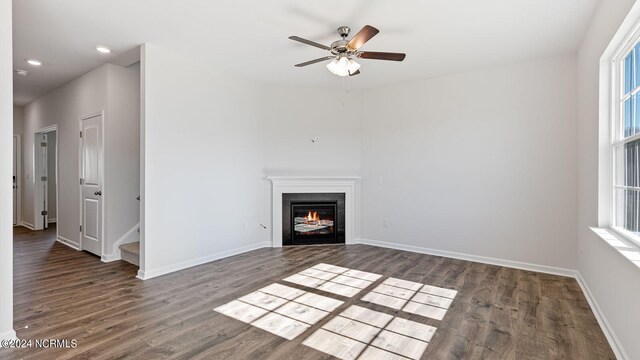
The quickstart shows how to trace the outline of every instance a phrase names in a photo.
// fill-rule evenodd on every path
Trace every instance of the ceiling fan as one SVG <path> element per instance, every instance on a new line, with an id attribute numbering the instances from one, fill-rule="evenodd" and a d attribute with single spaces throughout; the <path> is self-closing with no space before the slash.
<path id="1" fill-rule="evenodd" d="M 319 48 L 331 52 L 332 56 L 327 56 L 294 65 L 297 67 L 301 67 L 329 60 L 333 60 L 326 67 L 334 74 L 340 76 L 352 76 L 360 74 L 360 64 L 353 59 L 355 58 L 398 61 L 403 61 L 407 55 L 403 53 L 375 52 L 367 51 L 359 51 L 360 47 L 380 32 L 379 30 L 369 25 L 365 25 L 351 40 L 346 40 L 351 30 L 348 26 L 341 26 L 337 30 L 342 39 L 332 43 L 330 47 L 296 36 L 290 36 L 289 39 Z"/>

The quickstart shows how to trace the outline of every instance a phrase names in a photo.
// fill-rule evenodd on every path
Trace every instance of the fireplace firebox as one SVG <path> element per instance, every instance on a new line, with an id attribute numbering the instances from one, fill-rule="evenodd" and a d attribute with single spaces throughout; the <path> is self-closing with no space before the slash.
<path id="1" fill-rule="evenodd" d="M 345 215 L 344 200 L 344 194 L 322 193 L 314 193 L 312 194 L 283 194 L 283 245 L 295 245 L 328 244 L 344 243 L 344 219 Z"/>
<path id="2" fill-rule="evenodd" d="M 323 242 L 335 243 L 337 233 L 335 230 L 337 226 L 336 211 L 337 203 L 291 203 L 291 214 L 292 218 L 291 222 L 293 226 L 292 233 L 292 243 L 295 244 Z"/>

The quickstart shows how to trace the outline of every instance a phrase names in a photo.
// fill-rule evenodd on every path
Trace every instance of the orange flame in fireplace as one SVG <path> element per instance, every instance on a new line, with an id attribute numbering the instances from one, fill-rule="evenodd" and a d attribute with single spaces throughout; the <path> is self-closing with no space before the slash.
<path id="1" fill-rule="evenodd" d="M 308 214 L 308 216 L 306 218 L 307 221 L 319 221 L 320 219 L 317 214 L 317 212 L 313 212 L 309 211 Z"/>

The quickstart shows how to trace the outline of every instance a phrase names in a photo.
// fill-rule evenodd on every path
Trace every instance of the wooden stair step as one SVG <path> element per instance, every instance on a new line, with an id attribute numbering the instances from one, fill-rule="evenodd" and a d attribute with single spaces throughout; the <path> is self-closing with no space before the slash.
<path id="1" fill-rule="evenodd" d="M 121 251 L 121 259 L 135 265 L 139 266 L 140 242 L 132 242 L 134 243 L 129 243 L 121 245 L 119 247 Z"/>
<path id="2" fill-rule="evenodd" d="M 134 254 L 139 255 L 140 251 L 139 242 L 135 242 L 131 243 L 125 244 L 119 246 L 120 249 Z"/>

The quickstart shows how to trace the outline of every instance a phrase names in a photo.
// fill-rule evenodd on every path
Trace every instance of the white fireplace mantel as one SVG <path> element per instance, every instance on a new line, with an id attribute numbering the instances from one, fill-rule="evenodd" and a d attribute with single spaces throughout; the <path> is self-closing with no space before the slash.
<path id="1" fill-rule="evenodd" d="M 345 244 L 351 244 L 355 243 L 356 236 L 357 222 L 356 210 L 359 209 L 357 195 L 357 183 L 362 179 L 358 176 L 266 176 L 272 183 L 272 247 L 282 247 L 282 239 L 283 235 L 282 222 L 282 195 L 288 193 L 345 193 Z"/>

